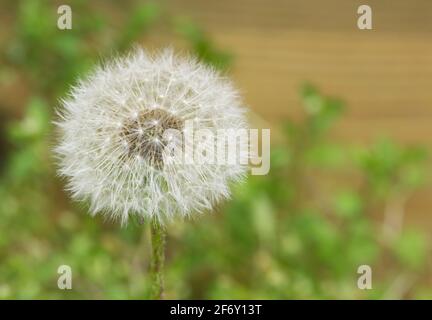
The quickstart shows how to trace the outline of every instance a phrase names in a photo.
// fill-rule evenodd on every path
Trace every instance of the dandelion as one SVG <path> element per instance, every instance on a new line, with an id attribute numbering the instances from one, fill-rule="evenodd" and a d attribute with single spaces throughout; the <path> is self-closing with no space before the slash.
<path id="1" fill-rule="evenodd" d="M 124 57 L 118 58 L 96 69 L 87 79 L 80 81 L 63 101 L 56 124 L 60 132 L 60 139 L 55 151 L 59 161 L 59 174 L 66 179 L 66 187 L 74 199 L 88 201 L 92 215 L 99 213 L 125 224 L 131 216 L 135 215 L 142 219 L 151 221 L 153 240 L 153 254 L 152 269 L 155 273 L 157 296 L 162 294 L 161 274 L 158 270 L 163 263 L 164 227 L 167 221 L 177 217 L 186 217 L 211 210 L 216 204 L 230 195 L 229 184 L 245 177 L 246 166 L 240 163 L 228 166 L 214 163 L 196 165 L 186 163 L 174 155 L 169 162 L 165 156 L 168 144 L 176 149 L 184 148 L 184 139 L 164 135 L 171 129 L 183 133 L 187 120 L 193 120 L 195 129 L 205 129 L 214 132 L 220 129 L 245 129 L 247 125 L 244 109 L 239 95 L 231 83 L 214 70 L 190 57 L 181 57 L 168 50 L 152 55 L 138 49 Z M 243 144 L 239 148 L 243 150 L 248 147 Z"/>

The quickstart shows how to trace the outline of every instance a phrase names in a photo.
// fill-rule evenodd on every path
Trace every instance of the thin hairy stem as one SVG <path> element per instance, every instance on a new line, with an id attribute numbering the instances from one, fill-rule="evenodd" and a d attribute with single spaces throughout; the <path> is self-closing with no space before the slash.
<path id="1" fill-rule="evenodd" d="M 163 269 L 165 257 L 165 244 L 166 232 L 163 226 L 158 222 L 156 218 L 151 219 L 151 234 L 152 252 L 150 270 L 152 280 L 151 295 L 151 299 L 158 300 L 163 299 L 164 293 L 164 280 Z"/>

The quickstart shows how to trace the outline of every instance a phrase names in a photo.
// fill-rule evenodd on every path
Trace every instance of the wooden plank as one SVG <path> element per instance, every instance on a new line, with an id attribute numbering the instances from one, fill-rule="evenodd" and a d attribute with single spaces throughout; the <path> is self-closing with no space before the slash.
<path id="1" fill-rule="evenodd" d="M 249 30 L 279 30 L 321 30 L 344 31 L 356 31 L 357 7 L 366 2 L 359 0 L 328 0 L 324 1 L 310 0 L 223 0 L 213 1 L 191 0 L 176 0 L 171 2 L 173 12 L 190 15 L 210 29 L 227 31 L 233 28 L 245 28 Z M 384 32 L 432 32 L 432 3 L 428 0 L 380 0 L 369 3 L 373 9 L 374 24 L 377 30 Z"/>
<path id="2" fill-rule="evenodd" d="M 411 117 L 416 115 L 420 117 L 432 115 L 432 90 L 430 90 L 432 75 L 432 44 L 425 43 L 423 38 L 406 38 L 399 43 L 394 37 L 384 35 L 371 37 L 366 45 L 362 36 L 343 34 L 296 32 L 280 33 L 269 38 L 262 34 L 251 34 L 242 30 L 225 35 L 216 33 L 217 42 L 231 49 L 236 57 L 234 75 L 239 86 L 243 89 L 250 104 L 254 110 L 266 117 L 289 115 L 293 104 L 297 99 L 298 88 L 304 81 L 311 81 L 333 95 L 339 96 L 349 104 L 352 115 L 365 118 L 390 116 Z M 304 40 L 316 37 L 316 47 Z"/>
<path id="3" fill-rule="evenodd" d="M 372 3 L 374 31 L 361 31 L 356 28 L 357 7 L 365 2 L 354 0 L 330 0 L 326 1 L 306 0 L 245 0 L 227 1 L 174 0 L 173 12 L 187 14 L 204 26 L 215 40 L 219 47 L 230 49 L 236 59 L 232 72 L 237 84 L 243 92 L 247 103 L 252 109 L 267 122 L 255 121 L 258 126 L 269 125 L 273 130 L 274 136 L 278 137 L 278 122 L 287 117 L 298 117 L 301 112 L 298 88 L 306 80 L 315 84 L 326 93 L 340 97 L 348 103 L 348 113 L 337 125 L 332 134 L 333 138 L 343 143 L 358 144 L 370 143 L 383 136 L 390 137 L 402 143 L 423 144 L 432 148 L 432 45 L 430 41 L 432 30 L 432 0 L 383 0 Z M 427 215 L 432 209 L 430 188 L 415 194 L 409 202 L 407 210 L 407 220 L 429 231 L 432 226 L 432 220 Z"/>

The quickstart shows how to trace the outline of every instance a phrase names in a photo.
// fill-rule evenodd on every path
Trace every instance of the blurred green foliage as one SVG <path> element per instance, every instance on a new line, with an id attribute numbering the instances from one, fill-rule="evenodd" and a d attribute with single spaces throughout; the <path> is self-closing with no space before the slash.
<path id="1" fill-rule="evenodd" d="M 204 216 L 194 221 L 177 223 L 169 227 L 166 275 L 167 297 L 172 298 L 377 298 L 432 297 L 432 292 L 422 279 L 428 276 L 428 260 L 430 253 L 427 236 L 417 230 L 412 230 L 396 224 L 403 215 L 405 203 L 413 191 L 426 182 L 425 167 L 427 157 L 424 147 L 404 147 L 390 140 L 381 140 L 369 147 L 341 145 L 329 139 L 327 133 L 343 114 L 344 104 L 338 99 L 324 96 L 311 85 L 305 85 L 301 93 L 305 115 L 301 122 L 287 121 L 283 127 L 284 141 L 272 147 L 271 170 L 269 176 L 251 176 L 244 185 L 234 186 L 234 198 L 220 209 L 221 213 Z M 3 152 L 0 185 L 0 298 L 147 298 L 149 288 L 148 267 L 150 248 L 147 226 L 131 223 L 126 229 L 89 216 L 82 204 L 71 204 L 63 190 L 63 183 L 56 178 L 50 149 L 53 143 L 52 108 L 78 76 L 85 74 L 101 54 L 127 50 L 134 41 L 145 41 L 145 37 L 157 24 L 165 23 L 188 42 L 192 51 L 205 62 L 225 70 L 233 60 L 231 55 L 219 49 L 200 28 L 186 18 L 168 16 L 164 7 L 153 3 L 130 5 L 130 15 L 120 28 L 111 25 L 105 16 L 83 1 L 73 2 L 74 28 L 67 32 L 57 30 L 55 10 L 44 1 L 22 1 L 8 4 L 16 17 L 8 42 L 2 44 L 2 74 L 11 79 L 19 77 L 31 94 L 19 120 L 8 118 L 3 133 L 6 137 L 8 152 Z M 71 265 L 73 272 L 73 290 L 63 292 L 57 288 L 57 269 L 62 264 Z M 373 269 L 373 290 L 363 291 L 357 288 L 357 267 L 368 263 Z"/>
<path id="2" fill-rule="evenodd" d="M 227 52 L 218 49 L 215 45 L 200 27 L 198 26 L 189 19 L 181 17 L 173 20 L 173 25 L 177 33 L 189 40 L 196 55 L 200 60 L 219 69 L 225 69 L 231 64 L 233 59 L 232 55 Z"/>

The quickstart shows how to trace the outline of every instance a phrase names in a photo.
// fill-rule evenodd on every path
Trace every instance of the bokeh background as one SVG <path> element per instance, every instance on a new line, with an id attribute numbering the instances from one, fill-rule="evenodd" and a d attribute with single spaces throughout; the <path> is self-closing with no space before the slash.
<path id="1" fill-rule="evenodd" d="M 272 167 L 269 175 L 252 177 L 244 184 L 234 187 L 233 199 L 218 207 L 218 212 L 189 221 L 177 222 L 169 227 L 166 267 L 166 298 L 253 299 L 373 299 L 432 298 L 431 246 L 432 210 L 429 152 L 432 145 L 432 43 L 432 3 L 427 0 L 386 0 L 370 2 L 373 12 L 373 30 L 360 31 L 357 27 L 357 8 L 365 1 L 345 0 L 313 1 L 309 0 L 129 1 L 67 1 L 73 12 L 73 30 L 57 30 L 57 9 L 64 1 L 3 0 L 0 8 L 0 298 L 73 299 L 100 299 L 147 298 L 149 291 L 148 269 L 150 248 L 148 226 L 132 222 L 126 228 L 88 215 L 86 205 L 71 202 L 63 190 L 63 182 L 56 178 L 54 161 L 50 150 L 55 141 L 53 131 L 54 109 L 72 84 L 102 58 L 127 50 L 135 43 L 149 49 L 170 46 L 193 54 L 234 78 L 251 110 L 250 116 L 253 127 L 272 129 Z M 57 268 L 64 264 L 71 266 L 73 273 L 73 289 L 64 291 L 57 289 Z M 373 290 L 359 290 L 357 268 L 365 263 L 373 269 Z"/>

